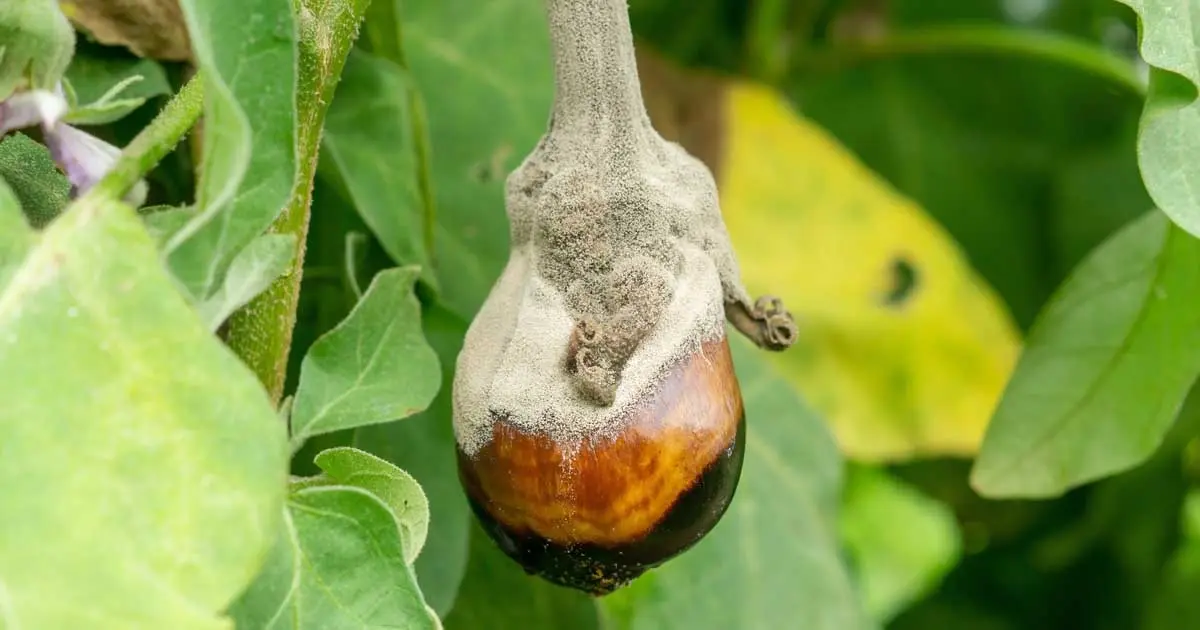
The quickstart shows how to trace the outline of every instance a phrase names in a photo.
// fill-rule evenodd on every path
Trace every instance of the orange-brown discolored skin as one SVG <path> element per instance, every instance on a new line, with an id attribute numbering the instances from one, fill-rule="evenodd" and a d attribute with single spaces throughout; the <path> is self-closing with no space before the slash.
<path id="1" fill-rule="evenodd" d="M 704 343 L 699 351 L 672 366 L 658 388 L 632 409 L 621 433 L 586 437 L 572 445 L 558 444 L 545 435 L 527 433 L 497 417 L 491 441 L 471 457 L 459 451 L 459 471 L 474 511 L 497 544 L 533 574 L 598 595 L 613 591 L 647 570 L 684 551 L 711 530 L 730 503 L 740 474 L 744 437 L 744 410 L 726 339 Z"/>

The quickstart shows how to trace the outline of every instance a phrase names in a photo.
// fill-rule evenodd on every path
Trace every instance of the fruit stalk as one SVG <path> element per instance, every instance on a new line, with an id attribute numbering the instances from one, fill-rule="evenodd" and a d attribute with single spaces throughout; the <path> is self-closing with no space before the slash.
<path id="1" fill-rule="evenodd" d="M 626 0 L 546 0 L 556 85 L 552 128 L 568 130 L 605 130 L 625 135 L 650 129 L 651 125 L 643 102 L 636 66 L 633 41 Z M 629 143 L 616 143 L 625 147 Z"/>

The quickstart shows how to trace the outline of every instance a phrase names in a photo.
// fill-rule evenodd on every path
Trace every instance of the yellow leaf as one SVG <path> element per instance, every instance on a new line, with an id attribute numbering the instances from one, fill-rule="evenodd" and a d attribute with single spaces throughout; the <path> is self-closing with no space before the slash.
<path id="1" fill-rule="evenodd" d="M 971 268 L 951 238 L 913 202 L 896 192 L 820 128 L 798 116 L 786 99 L 772 89 L 745 83 L 728 83 L 721 92 L 723 103 L 718 178 L 722 209 L 742 267 L 742 275 L 751 293 L 780 295 L 800 324 L 800 339 L 794 348 L 770 356 L 778 368 L 828 420 L 844 452 L 853 459 L 883 461 L 926 455 L 974 455 L 1019 351 L 1020 337 L 1002 302 Z"/>

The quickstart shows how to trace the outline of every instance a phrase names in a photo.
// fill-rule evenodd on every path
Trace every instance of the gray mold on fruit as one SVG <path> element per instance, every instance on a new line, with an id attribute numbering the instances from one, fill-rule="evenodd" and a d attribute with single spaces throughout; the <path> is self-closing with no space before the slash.
<path id="1" fill-rule="evenodd" d="M 489 441 L 497 416 L 527 432 L 547 434 L 566 449 L 583 437 L 618 434 L 631 405 L 642 404 L 671 365 L 724 335 L 725 318 L 761 346 L 779 350 L 795 340 L 794 322 L 776 301 L 752 304 L 739 276 L 738 265 L 721 216 L 715 182 L 708 168 L 678 145 L 662 139 L 652 126 L 641 97 L 626 0 L 546 0 L 555 66 L 556 94 L 548 131 L 525 161 L 507 179 L 506 204 L 511 230 L 510 261 L 466 334 L 454 384 L 454 424 L 460 447 L 470 456 Z"/>

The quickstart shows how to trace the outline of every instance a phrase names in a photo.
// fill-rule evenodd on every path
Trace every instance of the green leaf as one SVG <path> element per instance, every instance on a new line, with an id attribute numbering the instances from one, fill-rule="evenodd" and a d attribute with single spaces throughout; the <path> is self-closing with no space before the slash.
<path id="1" fill-rule="evenodd" d="M 111 123 L 124 117 L 153 97 L 170 94 L 172 90 L 162 66 L 150 59 L 95 57 L 84 55 L 76 55 L 65 76 L 64 87 L 68 87 L 78 101 L 64 117 L 65 122 L 78 125 L 99 125 Z"/>
<path id="2" fill-rule="evenodd" d="M 436 287 L 430 254 L 425 245 L 425 204 L 418 178 L 419 168 L 410 102 L 414 88 L 403 70 L 391 62 L 356 50 L 349 57 L 334 101 L 330 108 L 322 141 L 325 158 L 319 164 L 320 171 L 339 184 L 390 257 L 399 265 L 420 264 L 423 282 Z"/>
<path id="3" fill-rule="evenodd" d="M 160 248 L 164 246 L 169 237 L 184 226 L 194 215 L 194 209 L 189 206 L 153 206 L 140 208 L 139 212 L 148 231 Z"/>
<path id="4" fill-rule="evenodd" d="M 344 241 L 343 270 L 347 284 L 354 296 L 354 301 L 361 300 L 363 293 L 359 278 L 360 272 L 366 253 L 365 248 L 368 242 L 368 236 L 362 232 L 352 231 L 346 231 Z"/>
<path id="5" fill-rule="evenodd" d="M 361 488 L 342 486 L 303 487 L 293 493 L 288 503 L 289 517 L 261 577 L 230 610 L 240 627 L 267 630 L 321 630 L 402 628 L 416 630 L 440 628 L 440 623 L 424 602 L 412 571 L 404 561 L 404 543 L 391 513 L 380 499 Z"/>
<path id="6" fill-rule="evenodd" d="M 130 207 L 112 203 L 73 207 L 48 228 L 0 293 L 0 443 L 10 446 L 0 460 L 0 571 L 4 581 L 6 616 L 13 628 L 225 628 L 221 612 L 254 577 L 272 543 L 284 498 L 288 452 L 284 429 L 252 374 L 199 321 L 162 266 L 153 242 Z"/>
<path id="7" fill-rule="evenodd" d="M 5 0 L 0 6 L 0 42 L 3 42 L 0 57 L 0 101 L 8 98 L 14 90 L 27 82 L 30 89 L 52 90 L 70 63 L 75 48 L 75 33 L 55 0 Z"/>
<path id="8" fill-rule="evenodd" d="M 1142 630 L 1171 630 L 1200 626 L 1200 600 L 1195 596 L 1200 588 L 1200 492 L 1194 491 L 1187 498 L 1184 505 L 1183 521 L 1184 539 L 1177 552 L 1164 569 L 1162 579 L 1150 599 Z"/>
<path id="9" fill-rule="evenodd" d="M 524 573 L 519 566 L 501 552 L 477 525 L 470 529 L 470 559 L 457 601 L 445 620 L 445 630 L 549 629 L 598 630 L 602 627 L 595 606 L 588 597 L 579 592 L 563 588 Z"/>
<path id="10" fill-rule="evenodd" d="M 804 114 L 830 131 L 868 166 L 922 206 L 965 251 L 973 267 L 1001 294 L 1021 329 L 1027 329 L 1046 300 L 1073 266 L 1060 254 L 1059 235 L 1078 229 L 1089 242 L 1068 244 L 1073 249 L 1107 235 L 1079 229 L 1088 224 L 1110 227 L 1111 221 L 1082 216 L 1067 231 L 1059 226 L 1064 209 L 1047 195 L 1059 182 L 1064 170 L 1099 150 L 1133 151 L 1133 142 L 1125 130 L 1136 121 L 1141 96 L 1076 67 L 1059 65 L 1055 59 L 1027 58 L 985 50 L 944 50 L 914 41 L 911 48 L 865 60 L 838 72 L 812 73 L 790 83 L 790 90 Z M 1000 10 L 996 4 L 909 2 L 897 6 L 897 13 Z M 905 25 L 898 14 L 888 27 L 896 37 L 904 37 Z M 1121 225 L 1148 206 L 1127 207 Z M 934 15 L 923 22 L 946 22 L 944 15 Z M 1122 172 L 1115 181 L 1132 179 Z"/>
<path id="11" fill-rule="evenodd" d="M 281 530 L 276 536 L 271 550 L 262 569 L 253 582 L 230 607 L 229 616 L 234 619 L 237 629 L 270 630 L 294 630 L 300 627 L 297 623 L 298 592 L 300 588 L 301 551 L 290 509 L 285 509 L 280 520 Z"/>
<path id="12" fill-rule="evenodd" d="M 198 305 L 198 311 L 211 330 L 215 330 L 234 312 L 267 288 L 273 281 L 288 270 L 296 249 L 296 237 L 289 234 L 265 234 L 255 239 L 234 258 L 225 276 L 221 287 L 209 298 Z"/>
<path id="13" fill-rule="evenodd" d="M 0 286 L 4 285 L 34 244 L 36 239 L 34 232 L 27 223 L 17 198 L 1 176 L 0 179 Z"/>
<path id="14" fill-rule="evenodd" d="M 842 463 L 827 429 L 771 370 L 757 349 L 738 337 L 730 340 L 744 398 L 748 428 L 744 469 L 733 503 L 717 527 L 691 550 L 650 572 L 625 589 L 604 598 L 599 602 L 613 630 L 720 628 L 751 630 L 791 627 L 809 630 L 848 630 L 871 627 L 840 554 L 836 528 Z"/>
<path id="15" fill-rule="evenodd" d="M 267 228 L 288 202 L 297 173 L 296 124 L 296 79 L 297 69 L 296 28 L 289 0 L 182 0 L 180 5 L 186 20 L 196 58 L 205 77 L 205 119 L 200 181 L 197 192 L 197 214 L 190 223 L 171 237 L 167 245 L 172 271 L 193 297 L 203 301 L 217 289 L 232 258 Z"/>
<path id="16" fill-rule="evenodd" d="M 1194 158 L 1195 149 L 1200 145 L 1200 103 L 1197 99 L 1197 89 L 1200 85 L 1200 64 L 1195 53 L 1200 46 L 1200 23 L 1197 19 L 1197 7 L 1191 0 L 1118 0 L 1139 14 L 1140 48 L 1143 59 L 1151 66 L 1150 85 L 1142 115 L 1138 143 L 1138 155 L 1141 173 L 1150 194 L 1160 209 L 1178 225 L 1193 235 L 1200 236 L 1200 168 Z"/>
<path id="17" fill-rule="evenodd" d="M 146 99 L 172 94 L 172 88 L 162 65 L 151 59 L 132 57 L 103 57 L 80 53 L 74 57 L 65 77 L 70 83 L 79 102 L 84 104 L 98 102 L 117 85 L 136 77 L 141 78 L 121 90 L 120 97 Z"/>
<path id="18" fill-rule="evenodd" d="M 39 228 L 43 227 L 59 214 L 69 201 L 70 185 L 65 176 L 58 169 L 45 146 L 20 133 L 16 132 L 0 141 L 0 177 L 8 182 L 33 226 Z"/>
<path id="19" fill-rule="evenodd" d="M 338 447 L 325 450 L 316 456 L 315 462 L 331 480 L 343 485 L 359 487 L 373 494 L 387 505 L 395 517 L 402 534 L 405 563 L 412 564 L 419 555 L 427 537 L 430 517 L 429 503 L 421 487 L 413 477 L 401 469 L 384 460 L 358 449 L 347 447 Z"/>
<path id="20" fill-rule="evenodd" d="M 415 267 L 387 269 L 376 276 L 361 300 L 346 319 L 312 345 L 302 364 L 292 414 L 292 442 L 298 446 L 309 436 L 404 418 L 426 408 L 440 389 L 438 358 L 421 333 L 420 305 L 412 291 L 418 272 Z"/>
<path id="21" fill-rule="evenodd" d="M 1200 242 L 1168 222 L 1161 213 L 1152 211 L 1109 239 L 1080 265 L 1043 310 L 1028 337 L 1026 347 L 993 418 L 971 476 L 972 486 L 989 497 L 1051 497 L 1089 481 L 1130 468 L 1148 458 L 1162 441 L 1200 370 L 1200 305 L 1195 298 L 1200 292 Z"/>
<path id="22" fill-rule="evenodd" d="M 438 614 L 445 615 L 454 605 L 467 566 L 469 509 L 459 481 L 455 457 L 455 438 L 452 427 L 452 388 L 444 385 L 427 410 L 404 421 L 363 427 L 355 432 L 354 445 L 393 462 L 415 477 L 428 497 L 433 525 L 423 551 L 416 561 L 415 568 L 427 600 Z M 439 356 L 443 383 L 452 383 L 455 364 L 468 323 L 435 303 L 422 317 L 426 337 Z"/>
<path id="23" fill-rule="evenodd" d="M 508 257 L 508 228 L 504 207 L 504 183 L 507 175 L 530 152 L 546 129 L 553 92 L 552 66 L 543 3 L 538 0 L 405 0 L 401 7 L 404 46 L 409 69 L 427 105 L 429 135 L 432 146 L 433 186 L 437 193 L 437 221 L 435 239 L 439 277 L 455 279 L 443 285 L 443 302 L 457 313 L 468 318 L 479 308 Z"/>
<path id="24" fill-rule="evenodd" d="M 900 481 L 881 469 L 858 466 L 850 469 L 847 480 L 841 520 L 841 538 L 852 558 L 868 609 L 877 622 L 885 624 L 912 602 L 934 590 L 961 556 L 960 536 L 954 514 L 949 507 L 924 495 L 916 489 Z"/>

